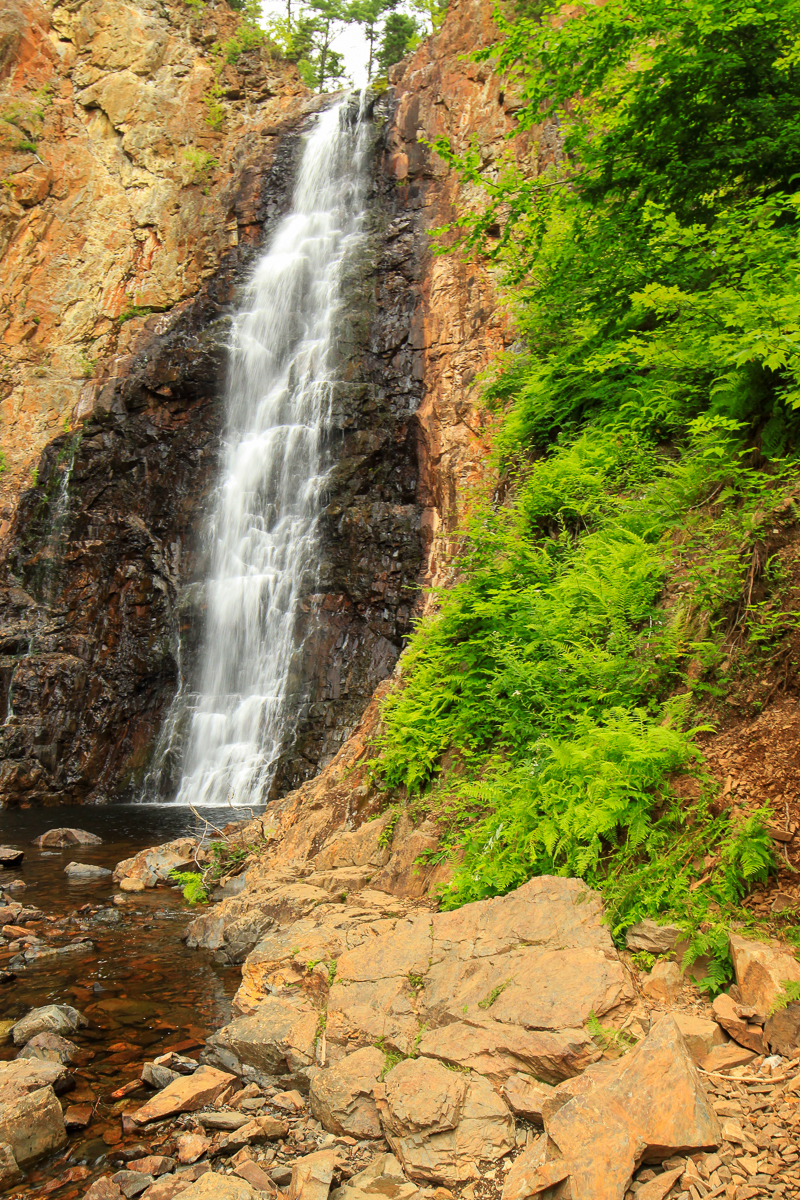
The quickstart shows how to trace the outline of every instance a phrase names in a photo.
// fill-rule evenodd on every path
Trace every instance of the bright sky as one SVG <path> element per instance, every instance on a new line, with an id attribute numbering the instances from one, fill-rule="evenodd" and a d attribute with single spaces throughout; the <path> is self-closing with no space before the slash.
<path id="1" fill-rule="evenodd" d="M 333 48 L 343 55 L 348 73 L 354 86 L 359 88 L 365 86 L 367 82 L 368 47 L 361 26 L 352 23 L 333 43 Z M 261 0 L 262 13 L 266 19 L 273 15 L 285 15 L 285 4 L 275 0 Z"/>

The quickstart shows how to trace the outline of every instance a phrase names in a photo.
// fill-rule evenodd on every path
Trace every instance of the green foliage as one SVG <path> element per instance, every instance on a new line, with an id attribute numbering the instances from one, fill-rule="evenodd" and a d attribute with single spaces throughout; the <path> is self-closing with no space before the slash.
<path id="1" fill-rule="evenodd" d="M 16 143 L 15 149 L 20 152 L 27 152 L 37 154 L 37 144 L 27 139 L 22 139 Z"/>
<path id="2" fill-rule="evenodd" d="M 414 17 L 402 12 L 392 12 L 387 16 L 383 29 L 381 41 L 376 56 L 376 64 L 377 72 L 380 77 L 385 77 L 390 67 L 400 61 L 410 50 L 419 33 L 419 26 Z"/>
<path id="3" fill-rule="evenodd" d="M 98 360 L 97 357 L 89 357 L 82 354 L 79 359 L 79 367 L 82 377 L 86 379 L 92 378 L 95 372 Z"/>
<path id="4" fill-rule="evenodd" d="M 622 1055 L 635 1044 L 635 1039 L 623 1031 L 602 1025 L 595 1013 L 591 1012 L 586 1022 L 586 1030 L 599 1049 L 605 1052 L 611 1050 L 616 1051 L 618 1055 Z"/>
<path id="5" fill-rule="evenodd" d="M 207 151 L 192 146 L 183 151 L 180 172 L 183 185 L 198 184 L 203 185 L 207 184 L 219 165 L 217 160 Z"/>
<path id="6" fill-rule="evenodd" d="M 497 999 L 513 980 L 512 976 L 500 984 L 495 986 L 484 999 L 478 1002 L 478 1007 L 483 1010 L 490 1009 Z"/>
<path id="7" fill-rule="evenodd" d="M 205 123 L 213 130 L 217 132 L 221 131 L 227 118 L 227 110 L 222 101 L 224 94 L 223 89 L 219 83 L 214 83 L 202 98 L 206 109 Z"/>
<path id="8" fill-rule="evenodd" d="M 460 212 L 453 229 L 468 252 L 490 256 L 514 288 L 519 333 L 514 349 L 497 360 L 486 403 L 495 412 L 495 466 L 503 481 L 504 502 L 475 501 L 465 529 L 456 583 L 415 631 L 404 662 L 403 683 L 386 700 L 374 769 L 386 786 L 439 816 L 445 849 L 454 857 L 448 906 L 498 894 L 544 872 L 578 876 L 603 892 L 614 936 L 644 917 L 670 917 L 687 932 L 687 962 L 709 958 L 704 988 L 717 992 L 730 974 L 726 933 L 743 897 L 775 868 L 768 811 L 737 821 L 714 810 L 697 738 L 706 704 L 725 695 L 731 661 L 764 663 L 798 626 L 777 560 L 757 574 L 754 564 L 796 487 L 800 428 L 800 0 L 610 0 L 559 16 L 554 4 L 520 3 L 516 15 L 497 15 L 504 41 L 478 58 L 494 57 L 528 103 L 518 121 L 525 132 L 546 120 L 558 125 L 563 141 L 550 161 L 535 169 L 540 147 L 511 141 L 504 159 L 487 162 L 478 145 L 456 156 L 443 140 L 434 147 L 484 202 Z M 696 799 L 679 799 L 671 784 L 677 773 L 695 776 Z"/>
<path id="9" fill-rule="evenodd" d="M 181 871 L 174 870 L 169 873 L 171 879 L 182 888 L 183 895 L 187 902 L 193 905 L 198 903 L 203 904 L 207 903 L 209 899 L 209 893 L 204 883 L 201 872 Z"/>
<path id="10" fill-rule="evenodd" d="M 789 1004 L 800 1003 L 800 981 L 788 980 L 781 980 L 781 991 L 772 1004 L 769 1015 L 771 1016 L 787 1007 Z"/>

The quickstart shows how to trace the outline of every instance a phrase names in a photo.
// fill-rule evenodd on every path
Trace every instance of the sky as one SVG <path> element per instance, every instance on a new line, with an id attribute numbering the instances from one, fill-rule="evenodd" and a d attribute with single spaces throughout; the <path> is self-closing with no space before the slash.
<path id="1" fill-rule="evenodd" d="M 348 73 L 354 86 L 358 88 L 365 86 L 367 81 L 368 46 L 361 26 L 353 24 L 346 27 L 342 34 L 333 43 L 333 48 L 343 55 Z M 265 18 L 275 15 L 283 15 L 285 11 L 285 4 L 275 0 L 261 0 L 262 12 Z"/>

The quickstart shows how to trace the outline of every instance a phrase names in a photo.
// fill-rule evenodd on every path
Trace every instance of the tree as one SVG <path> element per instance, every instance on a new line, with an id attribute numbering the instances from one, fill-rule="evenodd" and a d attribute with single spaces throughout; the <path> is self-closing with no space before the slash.
<path id="1" fill-rule="evenodd" d="M 400 12 L 391 12 L 387 18 L 384 27 L 382 41 L 376 57 L 378 74 L 382 76 L 386 75 L 390 67 L 401 60 L 409 50 L 413 41 L 419 35 L 419 30 L 416 20 L 408 14 Z"/>
<path id="2" fill-rule="evenodd" d="M 372 80 L 376 43 L 380 30 L 380 23 L 385 14 L 396 7 L 398 0 L 352 0 L 346 11 L 347 19 L 363 26 L 369 49 L 369 54 L 367 72 L 368 80 Z"/>
<path id="3" fill-rule="evenodd" d="M 347 10 L 341 0 L 310 0 L 309 11 L 313 13 L 315 19 L 314 48 L 312 55 L 306 60 L 308 67 L 305 73 L 301 70 L 305 83 L 320 92 L 326 91 L 326 83 L 332 84 L 344 81 L 346 77 L 344 62 L 342 55 L 332 49 L 332 44 L 342 31 L 349 20 Z"/>

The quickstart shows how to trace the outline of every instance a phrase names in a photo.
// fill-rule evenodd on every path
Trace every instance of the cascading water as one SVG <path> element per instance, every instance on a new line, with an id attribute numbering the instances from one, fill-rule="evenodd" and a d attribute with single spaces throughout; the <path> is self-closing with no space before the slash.
<path id="1" fill-rule="evenodd" d="M 350 101 L 322 113 L 303 150 L 291 213 L 282 220 L 252 276 L 243 308 L 235 320 L 228 387 L 226 448 L 211 526 L 213 548 L 200 691 L 192 713 L 177 803 L 201 806 L 260 804 L 265 799 L 281 755 L 291 739 L 304 697 L 289 685 L 298 649 L 296 631 L 299 600 L 313 590 L 318 555 L 317 520 L 326 471 L 326 447 L 335 374 L 336 318 L 342 307 L 342 273 L 361 240 L 368 145 L 363 96 L 356 116 Z"/>

